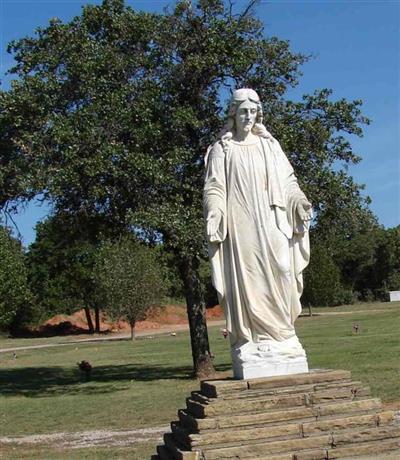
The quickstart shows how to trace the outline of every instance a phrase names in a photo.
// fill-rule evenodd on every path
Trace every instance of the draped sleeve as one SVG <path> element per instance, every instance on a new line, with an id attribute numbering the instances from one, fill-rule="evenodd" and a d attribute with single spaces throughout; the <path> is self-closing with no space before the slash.
<path id="1" fill-rule="evenodd" d="M 296 234 L 304 234 L 308 229 L 308 223 L 304 223 L 297 214 L 297 204 L 302 200 L 308 200 L 300 188 L 292 166 L 283 151 L 278 141 L 274 139 L 263 141 L 267 144 L 266 153 L 266 160 L 269 179 L 269 194 L 271 203 L 275 208 L 277 224 L 281 231 L 290 239 Z"/>
<path id="2" fill-rule="evenodd" d="M 224 297 L 223 264 L 223 245 L 221 244 L 225 239 L 227 235 L 227 199 L 225 161 L 225 152 L 220 142 L 217 142 L 209 149 L 205 158 L 205 163 L 206 169 L 205 178 L 204 195 L 203 199 L 204 211 L 206 221 L 212 212 L 220 213 L 221 217 L 220 224 L 215 236 L 208 241 L 208 248 L 212 271 L 212 281 L 218 295 L 221 304 Z"/>
<path id="3" fill-rule="evenodd" d="M 303 290 L 303 277 L 302 273 L 309 263 L 310 256 L 309 235 L 309 222 L 303 222 L 298 214 L 297 208 L 298 202 L 304 199 L 307 200 L 306 196 L 300 188 L 292 166 L 283 151 L 279 143 L 276 139 L 263 141 L 268 145 L 266 150 L 268 175 L 270 179 L 269 193 L 272 199 L 271 202 L 274 207 L 275 217 L 278 228 L 286 235 L 289 240 L 291 256 L 291 268 L 296 284 L 295 300 L 292 305 L 292 318 L 297 318 L 301 311 L 301 306 L 299 300 Z"/>
<path id="4" fill-rule="evenodd" d="M 227 230 L 226 213 L 226 188 L 225 165 L 225 154 L 220 142 L 216 142 L 207 154 L 206 161 L 206 170 L 204 192 L 204 211 L 206 222 L 211 212 L 220 213 L 221 217 L 220 225 L 214 238 L 210 240 L 210 243 L 221 243 L 226 237 Z"/>

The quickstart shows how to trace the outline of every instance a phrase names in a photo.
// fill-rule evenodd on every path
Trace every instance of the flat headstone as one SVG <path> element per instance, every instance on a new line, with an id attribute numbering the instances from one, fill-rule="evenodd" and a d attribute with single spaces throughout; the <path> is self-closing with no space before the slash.
<path id="1" fill-rule="evenodd" d="M 390 301 L 392 302 L 396 301 L 400 301 L 400 291 L 390 291 L 389 293 L 390 297 Z"/>

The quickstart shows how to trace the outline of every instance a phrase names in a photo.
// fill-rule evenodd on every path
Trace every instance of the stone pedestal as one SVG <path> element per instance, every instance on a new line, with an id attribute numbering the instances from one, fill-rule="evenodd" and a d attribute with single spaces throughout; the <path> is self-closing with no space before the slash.
<path id="1" fill-rule="evenodd" d="M 248 342 L 240 347 L 231 349 L 234 378 L 239 379 L 247 379 L 304 373 L 309 372 L 306 354 L 297 337 L 295 336 L 285 341 L 279 342 L 268 340 L 257 343 L 252 342 Z"/>
<path id="2" fill-rule="evenodd" d="M 171 432 L 164 435 L 164 445 L 158 447 L 153 460 L 321 460 L 343 459 L 394 460 L 400 450 L 400 426 L 394 412 L 382 410 L 380 400 L 370 396 L 369 389 L 360 382 L 351 380 L 350 372 L 337 370 L 332 371 L 320 370 L 300 374 L 254 379 L 235 380 L 231 379 L 201 382 L 201 391 L 195 391 L 187 399 L 186 408 L 178 411 L 179 420 L 171 422 Z"/>

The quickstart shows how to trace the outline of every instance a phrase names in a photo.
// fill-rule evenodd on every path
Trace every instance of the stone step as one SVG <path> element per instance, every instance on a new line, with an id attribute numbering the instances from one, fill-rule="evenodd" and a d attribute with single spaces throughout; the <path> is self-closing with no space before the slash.
<path id="1" fill-rule="evenodd" d="M 381 427 L 391 425 L 393 424 L 395 417 L 395 411 L 385 411 L 376 414 L 356 415 L 318 420 L 314 422 L 305 422 L 301 424 L 301 429 L 303 437 L 308 437 L 328 432 L 335 434 L 336 432 L 340 432 L 346 430 L 353 430 L 362 429 L 370 427 Z"/>
<path id="2" fill-rule="evenodd" d="M 316 449 L 299 451 L 292 453 L 286 453 L 274 455 L 263 455 L 255 457 L 246 457 L 246 460 L 330 460 L 334 459 L 347 460 L 399 460 L 400 438 L 387 440 L 380 440 L 372 442 L 366 442 L 349 445 L 342 449 L 336 449 L 331 447 L 326 449 Z M 218 460 L 230 460 L 229 457 L 222 458 Z M 349 452 L 352 457 L 349 457 Z"/>
<path id="3" fill-rule="evenodd" d="M 243 401 L 227 401 L 223 400 L 219 401 L 214 404 L 203 403 L 189 398 L 186 402 L 186 407 L 189 413 L 199 418 L 237 413 L 258 412 L 274 408 L 287 408 L 307 405 L 307 400 L 305 394 L 296 394 L 294 395 L 286 395 L 270 396 L 248 401 L 247 400 Z M 346 394 L 346 400 L 350 397 Z"/>
<path id="4" fill-rule="evenodd" d="M 159 460 L 172 460 L 172 459 L 171 455 L 166 446 L 162 445 L 158 445 L 160 446 L 157 446 L 157 456 Z M 156 460 L 155 458 L 154 460 Z"/>
<path id="5" fill-rule="evenodd" d="M 224 399 L 209 399 L 195 392 L 195 399 L 191 398 L 187 398 L 186 405 L 188 412 L 198 418 L 202 418 L 235 413 L 260 412 L 276 408 L 290 408 L 302 406 L 311 406 L 332 401 L 351 401 L 355 399 L 368 396 L 370 393 L 369 387 L 362 387 L 353 392 L 352 386 L 348 386 L 332 389 L 290 394 L 282 394 L 262 396 L 257 398 L 228 400 Z"/>
<path id="6" fill-rule="evenodd" d="M 387 451 L 381 452 L 379 453 L 379 457 L 377 457 L 376 453 L 371 455 L 366 455 L 346 457 L 341 458 L 340 460 L 395 460 L 399 460 L 399 454 L 400 444 L 398 439 L 397 444 L 394 448 Z"/>
<path id="7" fill-rule="evenodd" d="M 250 390 L 255 390 L 294 386 L 312 384 L 326 384 L 330 382 L 343 381 L 349 381 L 351 378 L 351 372 L 342 370 L 313 370 L 307 373 L 270 377 L 246 380 L 219 380 L 203 381 L 201 384 L 201 393 L 206 396 L 212 398 L 222 397 L 231 393 L 238 393 Z"/>
<path id="8" fill-rule="evenodd" d="M 246 401 L 284 394 L 311 394 L 324 392 L 328 393 L 340 390 L 350 390 L 355 395 L 361 396 L 365 394 L 365 389 L 370 390 L 360 382 L 348 380 L 350 381 L 338 381 L 333 384 L 332 383 L 312 385 L 301 385 L 297 386 L 281 387 L 273 389 L 252 390 L 228 394 L 217 398 L 212 398 L 205 395 L 198 391 L 192 391 L 190 399 L 191 399 L 204 404 L 212 404 L 224 402 L 234 402 L 238 400 L 246 400 Z"/>
<path id="9" fill-rule="evenodd" d="M 341 447 L 328 449 L 328 456 L 329 460 L 333 459 L 348 460 L 351 458 L 357 458 L 357 460 L 361 460 L 359 456 L 361 455 L 374 460 L 384 460 L 386 457 L 395 459 L 394 454 L 397 454 L 397 460 L 400 458 L 400 437 L 387 440 L 381 440 L 377 442 L 364 442 L 351 444 Z M 383 454 L 389 454 L 387 455 L 381 455 Z"/>
<path id="10" fill-rule="evenodd" d="M 184 410 L 178 411 L 179 419 L 182 425 L 186 427 L 191 432 L 201 432 L 205 430 L 213 430 L 219 428 L 253 426 L 286 421 L 313 421 L 330 417 L 355 413 L 359 414 L 376 413 L 381 410 L 381 403 L 379 399 L 375 398 L 363 399 L 344 402 L 327 403 L 311 406 L 313 407 L 301 407 L 288 409 L 266 410 L 265 412 L 225 416 L 210 417 L 204 418 L 196 418 Z"/>
<path id="11" fill-rule="evenodd" d="M 244 443 L 249 444 L 256 442 L 261 438 L 266 441 L 273 438 L 287 439 L 298 438 L 302 435 L 299 431 L 299 425 L 295 424 L 288 424 L 271 427 L 272 426 L 247 430 L 218 430 L 214 432 L 206 434 L 189 434 L 178 424 L 171 423 L 171 429 L 175 440 L 179 441 L 186 449 L 203 449 L 210 448 L 210 446 L 217 447 L 240 445 Z"/>
<path id="12" fill-rule="evenodd" d="M 217 398 L 211 397 L 201 391 L 194 391 L 190 394 L 192 399 L 200 398 L 198 402 L 206 401 L 225 400 L 258 398 L 265 395 L 275 395 L 284 393 L 293 394 L 304 392 L 313 392 L 317 391 L 348 387 L 352 387 L 354 392 L 357 392 L 357 389 L 365 386 L 360 381 L 353 381 L 350 379 L 343 379 L 330 382 L 325 382 L 313 384 L 309 384 L 290 386 L 282 386 L 274 388 L 267 388 L 255 389 L 243 391 L 239 391 L 228 393 L 221 395 Z"/>
<path id="13" fill-rule="evenodd" d="M 283 423 L 273 423 L 262 426 L 221 429 L 197 434 L 190 433 L 187 429 L 178 422 L 171 422 L 171 429 L 175 439 L 188 449 L 200 448 L 204 448 L 211 445 L 216 446 L 221 446 L 225 444 L 235 445 L 254 442 L 261 438 L 265 440 L 272 439 L 289 439 L 309 437 L 327 433 L 332 434 L 346 430 L 358 428 L 370 428 L 380 426 L 386 426 L 392 423 L 395 415 L 393 411 L 387 411 L 379 414 L 355 415 L 301 423 L 292 421 Z"/>
<path id="14" fill-rule="evenodd" d="M 287 440 L 281 440 L 273 441 L 260 439 L 255 443 L 221 447 L 213 447 L 203 450 L 203 455 L 206 460 L 239 459 L 251 457 L 258 457 L 263 456 L 267 458 L 270 456 L 280 454 L 287 454 L 306 449 L 329 448 L 331 445 L 332 439 L 330 435 L 317 436 L 308 438 L 299 438 Z"/>
<path id="15" fill-rule="evenodd" d="M 379 398 L 360 398 L 352 401 L 344 402 L 333 402 L 335 403 L 328 402 L 324 404 L 316 405 L 311 409 L 313 409 L 317 419 L 340 415 L 345 414 L 356 412 L 363 413 L 370 413 L 370 411 L 379 410 L 381 409 L 381 402 Z"/>
<path id="16" fill-rule="evenodd" d="M 372 442 L 362 442 L 350 444 L 344 447 L 336 448 L 331 447 L 283 453 L 273 454 L 262 454 L 255 457 L 251 456 L 241 457 L 221 457 L 217 460 L 236 460 L 239 458 L 246 458 L 246 460 L 330 460 L 334 459 L 347 460 L 396 460 L 399 458 L 400 444 L 400 437 L 386 440 L 379 440 Z M 200 460 L 202 457 L 199 452 L 185 452 L 181 451 L 177 456 L 172 456 L 171 452 L 164 446 L 158 446 L 157 451 L 162 453 L 162 457 L 153 456 L 151 460 Z"/>
<path id="17" fill-rule="evenodd" d="M 173 437 L 172 433 L 167 433 L 163 436 L 165 447 L 167 450 L 167 452 L 170 456 L 170 460 L 203 460 L 201 456 L 201 451 L 197 450 L 192 451 L 188 450 Z M 158 453 L 158 447 L 157 450 Z"/>
<path id="18" fill-rule="evenodd" d="M 319 435 L 306 438 L 300 438 L 285 440 L 277 440 L 275 441 L 260 439 L 256 443 L 217 448 L 213 447 L 209 449 L 203 447 L 203 454 L 204 460 L 218 460 L 258 458 L 265 460 L 270 459 L 271 455 L 296 453 L 298 459 L 305 460 L 306 457 L 301 458 L 299 451 L 306 450 L 319 452 L 318 456 L 330 448 L 336 452 L 340 449 L 344 452 L 345 448 L 356 447 L 360 447 L 360 443 L 364 443 L 376 441 L 389 441 L 400 437 L 400 427 L 394 426 L 389 426 L 385 427 L 381 427 L 352 430 L 330 434 Z M 323 459 L 323 456 L 317 457 L 315 459 Z"/>
<path id="19" fill-rule="evenodd" d="M 335 397 L 340 399 L 370 396 L 370 388 L 364 385 L 360 382 L 348 382 L 342 385 L 333 387 L 311 386 L 308 385 L 299 387 L 286 387 L 276 390 L 268 390 L 255 394 L 248 392 L 245 397 L 237 398 L 224 397 L 218 398 L 209 398 L 194 390 L 189 399 L 205 405 L 212 405 L 215 407 L 221 407 L 239 404 L 247 405 L 252 401 L 257 401 L 279 396 L 291 396 L 300 395 L 305 397 L 311 404 L 316 401 L 324 399 L 329 400 Z"/>

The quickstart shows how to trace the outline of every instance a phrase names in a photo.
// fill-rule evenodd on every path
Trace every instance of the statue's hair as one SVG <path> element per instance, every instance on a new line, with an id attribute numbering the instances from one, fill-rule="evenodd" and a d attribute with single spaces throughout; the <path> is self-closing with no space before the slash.
<path id="1" fill-rule="evenodd" d="M 226 150 L 229 144 L 229 141 L 233 138 L 235 130 L 235 119 L 237 110 L 240 104 L 247 100 L 256 103 L 257 107 L 257 114 L 255 123 L 252 129 L 253 134 L 260 136 L 260 137 L 272 139 L 271 135 L 263 124 L 263 116 L 262 105 L 259 96 L 254 90 L 247 88 L 243 88 L 238 90 L 234 91 L 230 103 L 227 119 L 223 128 L 218 136 L 221 140 L 224 150 Z"/>

